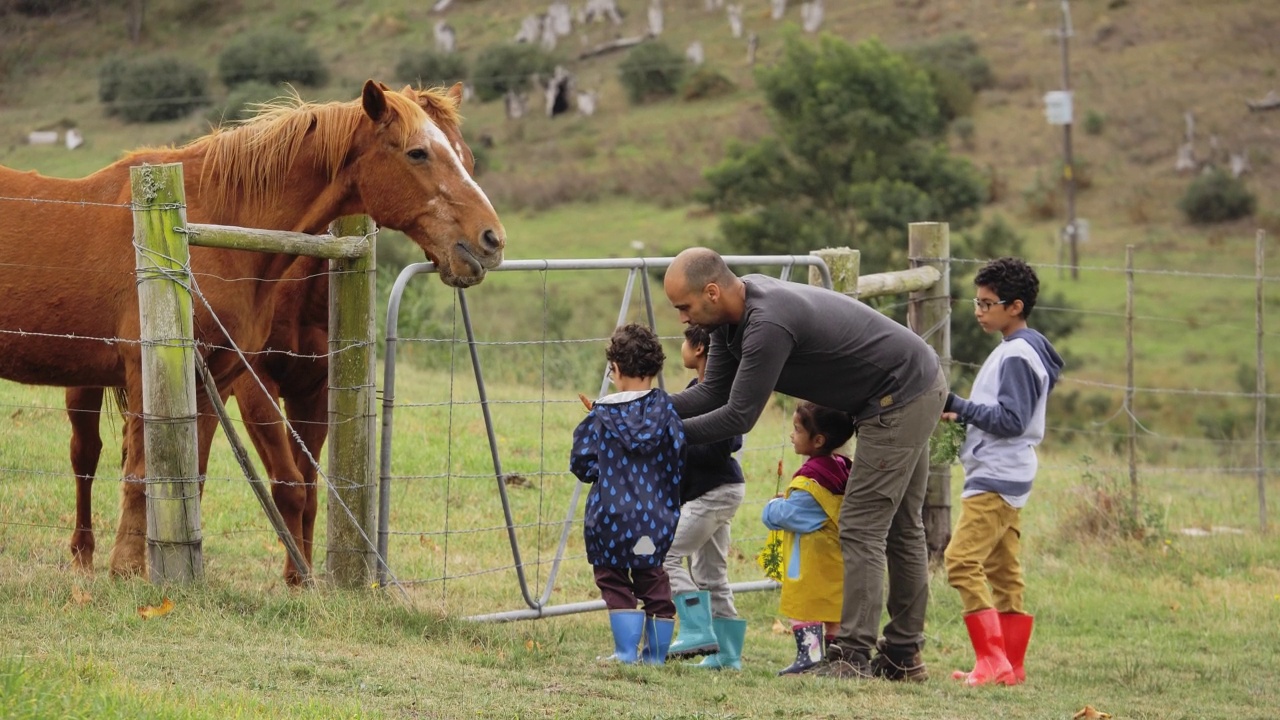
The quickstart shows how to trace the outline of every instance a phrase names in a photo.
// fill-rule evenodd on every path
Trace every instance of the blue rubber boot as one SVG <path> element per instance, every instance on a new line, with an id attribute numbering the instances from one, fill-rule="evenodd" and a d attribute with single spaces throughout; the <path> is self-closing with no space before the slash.
<path id="1" fill-rule="evenodd" d="M 676 620 L 668 618 L 647 617 L 644 626 L 644 645 L 640 655 L 641 662 L 645 664 L 658 665 L 664 664 L 671 644 Z"/>
<path id="2" fill-rule="evenodd" d="M 615 649 L 613 654 L 603 660 L 620 662 L 626 664 L 634 664 L 638 662 L 639 647 L 645 624 L 645 613 L 641 610 L 612 610 L 609 615 Z"/>
<path id="3" fill-rule="evenodd" d="M 668 658 L 687 658 L 719 652 L 719 645 L 712 627 L 712 613 L 710 603 L 710 593 L 706 591 L 680 593 L 673 598 L 679 619 L 679 634 L 668 650 Z"/>
<path id="4" fill-rule="evenodd" d="M 714 618 L 713 623 L 713 629 L 719 642 L 720 648 L 719 653 L 707 657 L 694 667 L 718 670 L 724 669 L 741 670 L 741 655 L 747 626 L 746 619 Z"/>

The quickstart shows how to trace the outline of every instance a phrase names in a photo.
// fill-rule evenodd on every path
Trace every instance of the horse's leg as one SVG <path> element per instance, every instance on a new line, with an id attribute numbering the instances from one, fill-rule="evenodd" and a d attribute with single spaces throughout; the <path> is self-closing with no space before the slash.
<path id="1" fill-rule="evenodd" d="M 146 504 L 144 483 L 146 474 L 142 409 L 141 363 L 136 361 L 126 363 L 127 396 L 129 413 L 126 422 L 124 476 L 121 487 L 121 503 L 115 543 L 110 554 L 111 575 L 119 577 L 127 577 L 145 574 L 146 567 Z"/>
<path id="2" fill-rule="evenodd" d="M 318 509 L 318 463 L 322 462 L 321 452 L 327 437 L 328 423 L 328 384 L 321 384 L 317 391 L 284 398 L 286 410 L 296 432 L 303 442 L 299 447 L 295 439 L 290 438 L 296 465 L 301 472 L 306 493 L 305 506 L 302 518 L 303 552 L 308 563 L 313 563 L 312 554 L 316 517 Z"/>
<path id="3" fill-rule="evenodd" d="M 278 388 L 272 380 L 264 376 L 260 378 L 269 393 L 265 394 L 253 374 L 245 373 L 232 386 L 248 434 L 263 463 L 264 469 L 271 482 L 273 500 L 284 521 L 286 527 L 309 565 L 309 536 L 304 536 L 303 521 L 307 499 L 303 476 L 289 451 L 290 445 L 277 402 Z M 284 576 L 287 583 L 294 585 L 301 583 L 302 574 L 286 554 Z"/>
<path id="4" fill-rule="evenodd" d="M 65 390 L 65 403 L 72 431 L 70 446 L 70 457 L 76 484 L 76 520 L 70 543 L 73 567 L 92 574 L 95 545 L 92 515 L 92 488 L 102 447 L 100 432 L 101 411 L 104 389 L 99 387 L 72 387 Z"/>

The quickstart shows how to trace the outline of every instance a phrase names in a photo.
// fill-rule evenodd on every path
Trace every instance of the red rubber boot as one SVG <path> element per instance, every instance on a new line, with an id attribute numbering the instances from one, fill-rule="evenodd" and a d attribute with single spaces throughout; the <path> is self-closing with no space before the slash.
<path id="1" fill-rule="evenodd" d="M 965 615 L 964 618 L 976 656 L 976 662 L 973 670 L 967 673 L 960 671 L 953 672 L 953 679 L 962 680 L 969 686 L 993 684 L 1015 685 L 1017 681 L 1006 653 L 1000 614 L 993 608 Z"/>
<path id="2" fill-rule="evenodd" d="M 1018 683 L 1025 682 L 1024 659 L 1033 628 L 1034 616 L 1027 614 L 1011 613 L 1000 613 L 1000 621 L 1005 643 L 1006 654 Z"/>

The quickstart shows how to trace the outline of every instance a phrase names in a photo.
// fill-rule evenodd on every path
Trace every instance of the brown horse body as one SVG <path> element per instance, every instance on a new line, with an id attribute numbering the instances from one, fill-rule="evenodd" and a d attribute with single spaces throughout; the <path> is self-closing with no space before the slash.
<path id="1" fill-rule="evenodd" d="M 84 179 L 62 180 L 0 168 L 0 195 L 20 204 L 0 226 L 0 298 L 0 378 L 31 384 L 127 388 L 126 478 L 144 478 L 140 349 L 129 190 L 129 167 L 145 163 L 183 162 L 189 221 L 317 233 L 339 216 L 365 213 L 381 225 L 406 232 L 439 267 L 442 281 L 461 288 L 474 284 L 500 262 L 506 235 L 489 201 L 463 168 L 459 153 L 422 108 L 418 96 L 393 93 L 370 81 L 357 102 L 277 108 L 238 128 L 204 137 L 182 148 L 139 151 Z M 295 268 L 295 257 L 192 247 L 191 267 L 200 295 L 194 300 L 196 342 L 220 388 L 229 387 L 245 370 L 231 344 L 251 354 L 263 349 L 272 331 L 279 280 Z M 111 568 L 114 574 L 137 574 L 145 567 L 145 499 L 140 482 L 125 482 Z M 198 398 L 201 468 L 205 467 L 214 424 L 206 397 Z"/>

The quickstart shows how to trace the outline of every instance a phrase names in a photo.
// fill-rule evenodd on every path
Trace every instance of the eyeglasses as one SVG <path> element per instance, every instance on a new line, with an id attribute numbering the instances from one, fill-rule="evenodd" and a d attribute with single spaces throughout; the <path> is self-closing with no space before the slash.
<path id="1" fill-rule="evenodd" d="M 992 301 L 979 298 L 973 298 L 974 308 L 984 313 L 990 311 L 993 306 L 1002 305 L 1006 305 L 1009 301 L 1002 300 Z"/>

